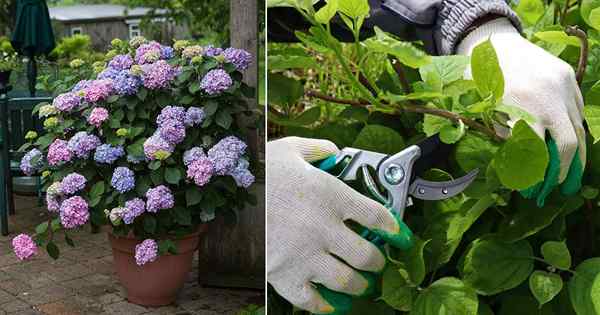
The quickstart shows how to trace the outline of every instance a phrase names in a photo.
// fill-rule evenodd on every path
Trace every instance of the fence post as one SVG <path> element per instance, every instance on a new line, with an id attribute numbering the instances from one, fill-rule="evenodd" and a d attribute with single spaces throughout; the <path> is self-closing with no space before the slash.
<path id="1" fill-rule="evenodd" d="M 252 192 L 258 199 L 258 206 L 248 207 L 239 213 L 237 226 L 227 226 L 222 218 L 211 222 L 208 232 L 200 244 L 199 282 L 205 285 L 225 287 L 238 287 L 264 289 L 265 273 L 265 199 L 264 170 L 257 174 L 257 181 L 252 187 Z M 258 88 L 258 40 L 258 10 L 259 0 L 230 0 L 230 41 L 232 47 L 244 49 L 251 53 L 255 58 L 251 67 L 244 73 L 245 81 L 249 86 Z M 264 161 L 264 134 L 256 129 L 256 124 L 251 124 L 241 115 L 236 121 L 244 127 L 253 161 Z M 258 106 L 257 97 L 248 100 L 250 106 Z"/>

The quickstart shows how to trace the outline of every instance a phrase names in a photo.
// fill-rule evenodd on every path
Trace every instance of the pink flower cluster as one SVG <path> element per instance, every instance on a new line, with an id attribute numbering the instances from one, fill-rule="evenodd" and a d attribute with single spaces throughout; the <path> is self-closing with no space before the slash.
<path id="1" fill-rule="evenodd" d="M 101 124 L 108 119 L 109 115 L 109 114 L 108 110 L 102 107 L 95 107 L 97 108 L 93 108 L 87 120 L 90 124 L 95 126 L 96 128 L 100 128 Z"/>
<path id="2" fill-rule="evenodd" d="M 96 80 L 92 81 L 90 85 L 84 91 L 84 100 L 89 103 L 94 103 L 105 100 L 111 95 L 114 89 L 112 80 L 108 79 L 102 79 L 100 80 Z"/>
<path id="3" fill-rule="evenodd" d="M 55 166 L 71 161 L 72 157 L 72 154 L 68 147 L 68 142 L 64 140 L 60 139 L 55 139 L 53 143 L 49 146 L 47 158 L 49 165 Z"/>
<path id="4" fill-rule="evenodd" d="M 21 260 L 26 260 L 31 258 L 37 254 L 37 246 L 33 240 L 29 235 L 24 234 L 20 234 L 12 240 L 12 245 L 16 256 Z"/>

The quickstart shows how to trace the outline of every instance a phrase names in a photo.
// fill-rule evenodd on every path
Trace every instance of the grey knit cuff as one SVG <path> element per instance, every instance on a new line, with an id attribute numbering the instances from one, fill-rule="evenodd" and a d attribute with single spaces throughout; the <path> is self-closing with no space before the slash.
<path id="1" fill-rule="evenodd" d="M 437 49 L 439 54 L 446 55 L 453 54 L 458 43 L 467 34 L 464 34 L 471 25 L 478 19 L 489 14 L 495 14 L 507 17 L 518 30 L 521 31 L 521 24 L 517 15 L 504 0 L 443 0 L 440 7 L 437 21 L 434 33 Z"/>

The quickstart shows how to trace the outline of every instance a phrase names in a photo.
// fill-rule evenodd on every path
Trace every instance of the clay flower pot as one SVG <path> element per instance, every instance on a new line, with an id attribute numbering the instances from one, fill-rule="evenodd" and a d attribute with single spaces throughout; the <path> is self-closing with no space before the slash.
<path id="1" fill-rule="evenodd" d="M 162 255 L 154 262 L 148 263 L 142 266 L 138 266 L 135 261 L 135 246 L 142 242 L 132 237 L 118 237 L 109 232 L 108 236 L 113 250 L 114 264 L 118 278 L 127 291 L 127 299 L 133 303 L 145 306 L 159 306 L 168 305 L 174 302 L 178 292 L 182 287 L 192 267 L 193 255 L 198 248 L 200 234 L 207 230 L 204 224 L 197 232 L 175 241 L 178 251 L 178 255 Z"/>

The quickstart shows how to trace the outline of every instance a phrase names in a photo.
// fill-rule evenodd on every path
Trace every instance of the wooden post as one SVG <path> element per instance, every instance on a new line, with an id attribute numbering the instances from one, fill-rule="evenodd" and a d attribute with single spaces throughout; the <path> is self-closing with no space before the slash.
<path id="1" fill-rule="evenodd" d="M 258 206 L 248 207 L 240 212 L 238 224 L 234 226 L 227 226 L 221 217 L 210 224 L 208 232 L 200 244 L 199 283 L 209 286 L 252 288 L 264 290 L 265 270 L 265 198 L 264 172 L 257 174 L 257 182 L 252 186 L 251 190 L 258 200 Z M 245 49 L 256 58 L 251 67 L 244 73 L 245 81 L 249 86 L 258 88 L 258 7 L 260 0 L 230 0 L 230 34 L 232 47 Z M 250 151 L 254 161 L 258 161 L 264 165 L 264 156 L 265 152 L 264 134 L 260 135 L 254 124 L 250 124 L 244 117 L 238 117 L 237 122 L 245 129 Z M 250 106 L 258 106 L 257 97 L 248 100 Z"/>

